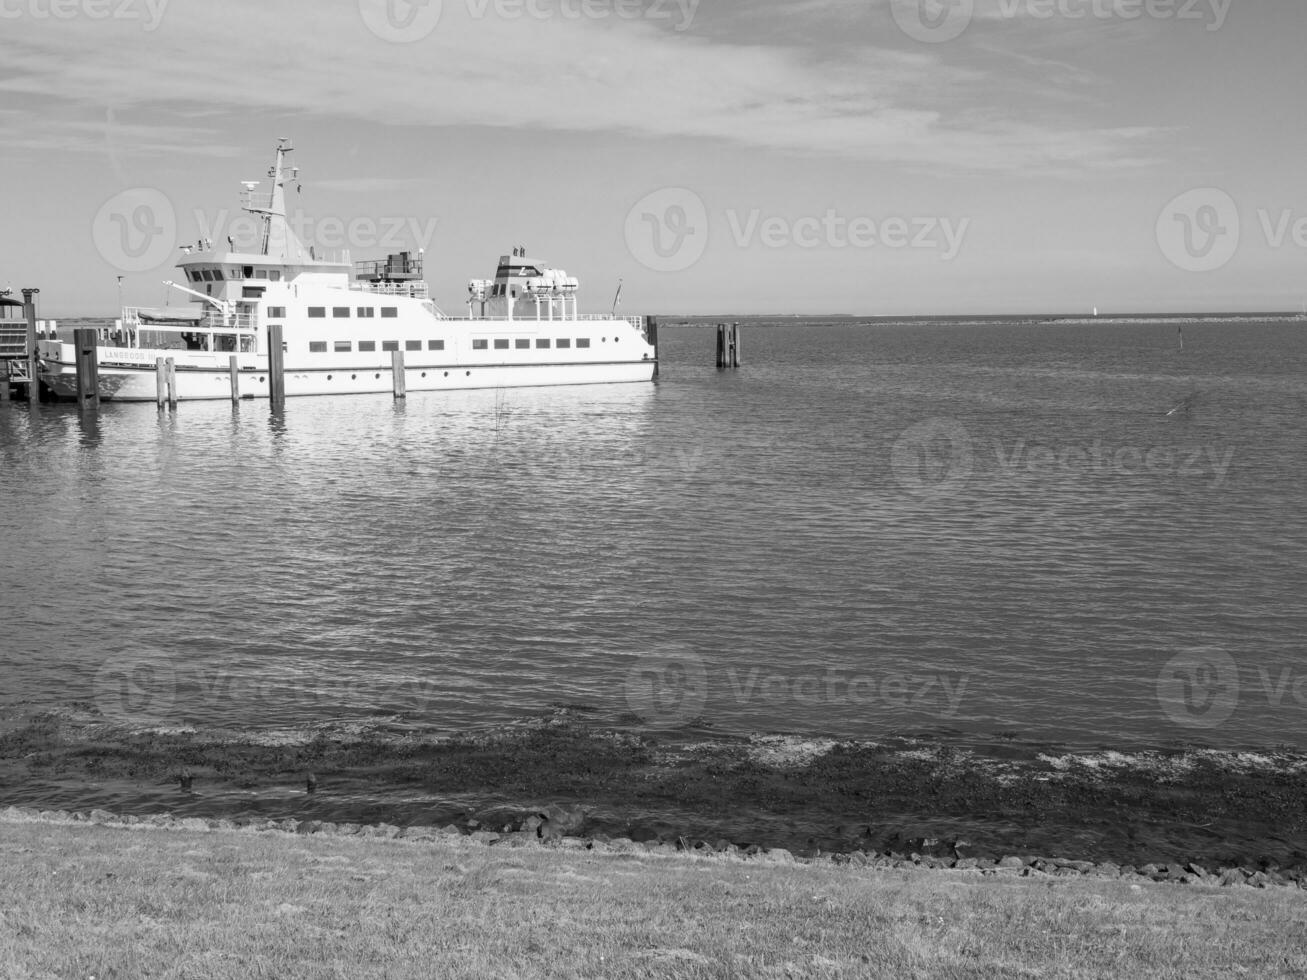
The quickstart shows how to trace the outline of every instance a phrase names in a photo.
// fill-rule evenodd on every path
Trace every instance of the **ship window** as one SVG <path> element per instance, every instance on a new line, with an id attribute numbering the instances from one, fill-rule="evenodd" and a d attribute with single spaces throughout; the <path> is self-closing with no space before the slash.
<path id="1" fill-rule="evenodd" d="M 327 350 L 327 345 L 325 341 L 310 341 L 309 348 L 311 353 L 325 353 Z"/>
<path id="2" fill-rule="evenodd" d="M 244 274 L 244 278 L 248 279 L 253 278 L 254 272 L 254 267 L 250 266 L 243 267 Z"/>
<path id="3" fill-rule="evenodd" d="M 423 348 L 420 340 L 407 340 L 405 343 L 405 349 L 408 351 L 419 351 Z"/>
<path id="4" fill-rule="evenodd" d="M 496 339 L 494 342 L 494 346 L 497 350 L 509 348 L 509 339 Z"/>
<path id="5" fill-rule="evenodd" d="M 256 287 L 242 286 L 242 299 L 260 299 L 264 294 L 266 287 Z"/>
<path id="6" fill-rule="evenodd" d="M 325 318 L 325 307 L 308 307 L 308 318 Z"/>
<path id="7" fill-rule="evenodd" d="M 276 282 L 280 282 L 282 278 L 282 274 L 281 270 L 272 270 L 269 274 L 270 281 Z"/>
<path id="8" fill-rule="evenodd" d="M 356 313 L 358 318 L 375 318 L 375 308 L 369 307 L 358 307 Z"/>
<path id="9" fill-rule="evenodd" d="M 535 343 L 536 348 L 541 349 L 549 349 L 551 345 L 551 341 L 546 338 L 538 338 Z"/>
<path id="10" fill-rule="evenodd" d="M 188 281 L 193 281 L 191 282 L 199 281 L 200 277 L 197 271 L 188 269 L 186 273 Z"/>
<path id="11" fill-rule="evenodd" d="M 350 314 L 350 307 L 333 307 L 333 318 L 349 318 Z"/>
<path id="12" fill-rule="evenodd" d="M 398 309 L 395 307 L 381 307 L 381 318 L 397 318 L 398 314 Z"/>
<path id="13" fill-rule="evenodd" d="M 576 348 L 589 348 L 591 343 L 590 338 L 578 338 L 576 342 Z"/>
<path id="14" fill-rule="evenodd" d="M 269 277 L 269 271 L 264 269 L 260 269 L 256 271 L 256 278 L 262 280 L 267 280 Z"/>
<path id="15" fill-rule="evenodd" d="M 352 342 L 348 341 L 334 341 L 334 351 L 340 353 L 347 353 L 352 351 Z"/>
<path id="16" fill-rule="evenodd" d="M 444 350 L 445 345 L 443 340 L 428 340 L 428 350 Z"/>
<path id="17" fill-rule="evenodd" d="M 365 352 L 376 352 L 376 340 L 366 340 L 358 342 L 358 350 L 360 353 Z"/>
<path id="18" fill-rule="evenodd" d="M 224 281 L 224 275 L 221 269 L 217 269 L 213 271 L 213 277 L 214 281 Z"/>
<path id="19" fill-rule="evenodd" d="M 399 342 L 395 340 L 382 341 L 382 351 L 397 351 L 399 348 Z"/>
<path id="20" fill-rule="evenodd" d="M 207 270 L 200 270 L 198 274 L 199 274 L 204 281 L 212 281 L 212 275 L 211 271 Z"/>
<path id="21" fill-rule="evenodd" d="M 517 339 L 515 342 L 515 349 L 529 349 L 531 345 L 529 339 Z"/>
<path id="22" fill-rule="evenodd" d="M 484 350 L 488 349 L 488 340 L 483 338 L 478 339 L 473 339 L 472 346 L 474 350 Z"/>
<path id="23" fill-rule="evenodd" d="M 286 311 L 285 307 L 277 306 L 269 306 L 267 309 L 267 317 L 271 319 L 284 319 L 286 316 Z"/>
<path id="24" fill-rule="evenodd" d="M 571 347 L 571 340 L 567 338 L 561 338 L 556 341 L 556 347 L 560 349 L 569 348 Z"/>

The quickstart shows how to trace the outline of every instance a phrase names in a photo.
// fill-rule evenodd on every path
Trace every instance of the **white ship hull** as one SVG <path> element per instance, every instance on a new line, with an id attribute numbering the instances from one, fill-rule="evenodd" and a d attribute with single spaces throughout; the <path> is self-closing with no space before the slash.
<path id="1" fill-rule="evenodd" d="M 404 373 L 407 392 L 565 385 L 647 383 L 654 379 L 655 360 L 629 362 L 482 364 L 455 365 L 450 363 L 406 364 Z M 287 366 L 284 373 L 285 395 L 298 396 L 386 393 L 393 391 L 393 373 L 390 365 L 353 363 L 332 367 L 316 366 L 310 369 Z M 229 366 L 218 366 L 217 358 L 189 356 L 187 351 L 161 350 L 147 353 L 174 358 L 178 401 L 231 399 L 232 388 Z M 101 364 L 98 374 L 99 395 L 103 400 L 155 402 L 158 392 L 157 375 L 152 360 L 149 368 Z M 72 345 L 56 345 L 67 351 L 67 360 L 47 359 L 40 377 L 57 397 L 77 398 L 77 369 L 72 361 Z M 241 357 L 239 387 L 241 399 L 269 398 L 267 358 Z M 114 350 L 102 347 L 99 353 L 112 356 Z"/>

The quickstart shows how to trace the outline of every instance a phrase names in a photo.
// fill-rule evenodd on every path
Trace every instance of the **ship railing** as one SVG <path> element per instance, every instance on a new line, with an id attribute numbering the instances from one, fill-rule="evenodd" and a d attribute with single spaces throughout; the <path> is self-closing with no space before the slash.
<path id="1" fill-rule="evenodd" d="M 255 333 L 259 327 L 259 319 L 257 314 L 243 313 L 223 313 L 215 309 L 205 310 L 198 319 L 180 320 L 172 322 L 141 318 L 142 308 L 127 307 L 123 311 L 121 325 L 135 329 L 144 329 L 163 332 L 192 332 L 199 331 L 246 332 Z M 112 324 L 106 329 L 113 329 Z"/>
<path id="2" fill-rule="evenodd" d="M 580 314 L 573 316 L 561 316 L 551 319 L 546 316 L 515 316 L 513 322 L 527 324 L 562 324 L 579 321 L 590 322 L 625 322 L 629 324 L 644 337 L 645 341 L 649 342 L 647 318 L 643 316 L 611 315 L 607 314 Z M 493 319 L 497 322 L 504 322 L 497 317 L 469 316 L 444 316 L 439 318 L 446 320 L 462 322 L 476 322 Z"/>
<path id="3" fill-rule="evenodd" d="M 359 279 L 384 279 L 404 276 L 421 277 L 423 273 L 423 260 L 411 258 L 407 253 L 399 253 L 386 259 L 354 261 L 354 276 Z"/>
<path id="4" fill-rule="evenodd" d="M 216 310 L 207 310 L 198 319 L 169 322 L 141 318 L 142 308 L 124 308 L 122 318 L 96 327 L 98 338 L 104 346 L 140 349 L 165 349 L 180 348 L 216 351 L 253 351 L 258 347 L 259 326 L 257 314 L 237 313 L 224 314 Z"/>
<path id="5" fill-rule="evenodd" d="M 429 288 L 427 282 L 376 282 L 356 281 L 350 283 L 350 288 L 355 291 L 381 295 L 400 296 L 421 299 L 429 299 Z"/>

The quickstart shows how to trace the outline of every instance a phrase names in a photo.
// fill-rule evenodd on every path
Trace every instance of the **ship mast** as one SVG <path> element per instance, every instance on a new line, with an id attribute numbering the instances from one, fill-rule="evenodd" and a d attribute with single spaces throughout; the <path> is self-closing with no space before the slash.
<path id="1" fill-rule="evenodd" d="M 287 178 L 286 155 L 293 151 L 289 138 L 279 138 L 275 162 L 268 173 L 273 185 L 270 195 L 255 195 L 254 188 L 257 184 L 247 183 L 247 203 L 244 210 L 261 216 L 263 227 L 260 254 L 287 261 L 287 241 L 285 183 Z M 298 177 L 298 168 L 290 168 L 290 178 Z M 272 252 L 275 244 L 277 252 Z"/>

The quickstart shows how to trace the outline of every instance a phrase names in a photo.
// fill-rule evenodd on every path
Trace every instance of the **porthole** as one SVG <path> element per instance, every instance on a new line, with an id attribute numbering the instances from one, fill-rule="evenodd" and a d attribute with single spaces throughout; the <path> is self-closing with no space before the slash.
<path id="1" fill-rule="evenodd" d="M 427 373 L 426 372 L 422 372 L 421 377 L 425 379 L 427 377 Z"/>
<path id="2" fill-rule="evenodd" d="M 446 379 L 449 375 L 449 372 L 447 371 L 444 372 L 444 377 L 446 377 Z"/>
<path id="3" fill-rule="evenodd" d="M 329 374 L 327 376 L 327 380 L 329 381 L 333 380 L 333 375 Z"/>
<path id="4" fill-rule="evenodd" d="M 374 379 L 380 379 L 381 376 L 380 373 L 376 373 L 374 377 L 376 378 Z"/>
<path id="5" fill-rule="evenodd" d="M 357 380 L 357 374 L 352 374 L 351 376 L 351 380 Z"/>
<path id="6" fill-rule="evenodd" d="M 265 378 L 261 376 L 258 379 L 258 383 L 263 383 L 265 382 Z"/>
<path id="7" fill-rule="evenodd" d="M 471 372 L 467 370 L 466 375 L 466 376 L 470 377 Z"/>

